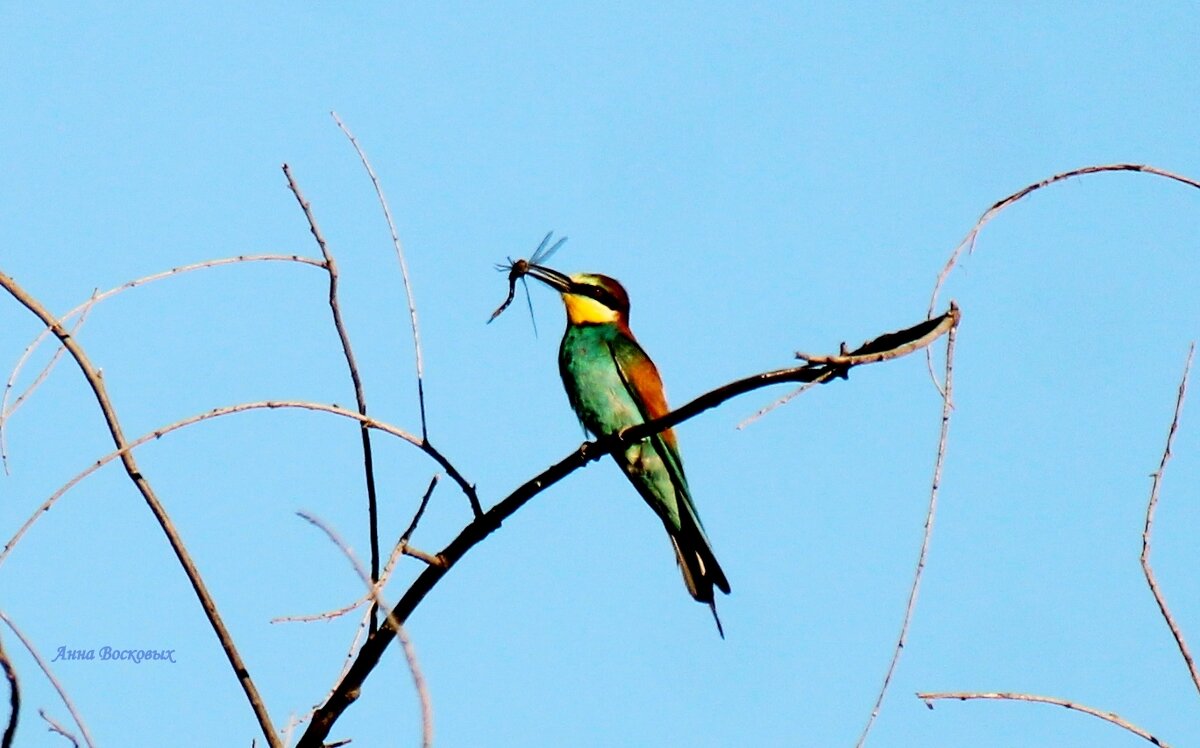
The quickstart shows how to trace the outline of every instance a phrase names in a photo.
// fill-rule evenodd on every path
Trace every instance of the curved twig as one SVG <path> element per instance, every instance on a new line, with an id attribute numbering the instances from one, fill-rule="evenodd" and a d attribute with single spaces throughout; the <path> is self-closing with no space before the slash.
<path id="1" fill-rule="evenodd" d="M 51 670 L 48 664 L 33 645 L 9 617 L 4 612 L 0 611 L 0 618 L 13 632 L 33 658 L 57 692 L 60 698 L 78 727 L 85 743 L 91 748 L 95 745 L 90 733 L 80 714 L 63 687 Z"/>
<path id="2" fill-rule="evenodd" d="M 439 563 L 429 565 L 414 581 L 393 608 L 387 622 L 368 638 L 350 669 L 323 706 L 314 713 L 308 727 L 298 743 L 296 748 L 319 748 L 335 722 L 358 697 L 365 679 L 374 669 L 395 635 L 395 626 L 407 622 L 408 617 L 429 592 L 470 549 L 500 527 L 502 523 L 535 496 L 586 464 L 675 425 L 741 394 L 774 384 L 792 382 L 823 382 L 846 375 L 855 364 L 808 364 L 801 366 L 754 375 L 730 383 L 704 394 L 662 417 L 593 441 L 586 442 L 558 462 L 524 483 L 482 515 L 470 522 L 436 557 Z M 913 339 L 932 341 L 952 328 L 961 315 L 952 307 L 946 314 L 885 338 L 900 346 Z M 863 355 L 878 352 L 877 341 L 871 341 L 848 355 Z"/>
<path id="3" fill-rule="evenodd" d="M 38 713 L 41 718 L 46 722 L 47 730 L 52 733 L 57 734 L 70 741 L 74 748 L 79 748 L 79 741 L 74 734 L 73 734 L 51 716 L 43 709 L 39 708 Z"/>
<path id="4" fill-rule="evenodd" d="M 1200 182 L 1189 177 L 1144 164 L 1124 163 L 1087 166 L 1059 173 L 1035 183 L 1030 184 L 1000 200 L 995 203 L 983 213 L 972 228 L 955 248 L 939 273 L 931 297 L 928 312 L 931 316 L 937 305 L 938 296 L 945 281 L 957 263 L 964 250 L 969 254 L 973 252 L 976 239 L 982 228 L 1002 211 L 1032 193 L 1055 183 L 1076 177 L 1095 173 L 1129 171 L 1145 173 L 1170 179 L 1195 188 L 1200 189 Z"/>
<path id="5" fill-rule="evenodd" d="M 1168 744 L 1145 730 L 1133 724 L 1113 712 L 1104 712 L 1085 705 L 1058 698 L 1031 694 L 1007 692 L 923 692 L 915 694 L 932 710 L 934 700 L 999 700 L 1033 702 L 1054 705 L 1093 716 L 1120 727 L 1140 737 L 1161 748 L 1171 748 Z"/>
<path id="6" fill-rule="evenodd" d="M 198 270 L 236 263 L 266 261 L 294 262 L 324 268 L 322 261 L 297 255 L 265 254 L 261 255 L 246 255 L 217 259 L 174 268 L 130 281 L 101 293 L 95 293 L 86 301 L 70 310 L 59 319 L 64 324 L 73 317 L 80 316 L 72 331 L 73 335 L 95 304 L 123 292 L 152 282 Z M 52 370 L 61 353 L 64 349 L 60 347 L 32 384 L 9 407 L 8 402 L 17 377 L 29 358 L 51 333 L 51 328 L 47 325 L 27 347 L 10 373 L 0 407 L 0 456 L 7 466 L 4 444 L 5 426 L 7 420 L 19 407 Z"/>
<path id="7" fill-rule="evenodd" d="M 433 717 L 432 706 L 427 687 L 412 644 L 402 624 L 391 619 L 396 636 L 400 641 L 418 694 L 422 716 L 422 747 L 427 748 L 432 745 L 433 729 Z M 351 564 L 377 606 L 386 609 L 388 608 L 377 582 L 370 578 L 359 562 L 352 550 L 336 532 L 315 515 L 301 511 L 296 514 L 325 533 L 329 540 L 335 544 Z"/>
<path id="8" fill-rule="evenodd" d="M 1169 179 L 1199 189 L 1200 182 L 1189 177 L 1144 164 L 1118 163 L 1114 164 L 1086 166 L 1059 173 L 1035 183 L 1030 184 L 998 201 L 985 211 L 955 248 L 938 275 L 930 299 L 928 314 L 932 315 L 937 305 L 940 292 L 949 275 L 957 264 L 963 252 L 972 253 L 978 236 L 983 227 L 1005 209 L 1032 193 L 1055 183 L 1076 177 L 1095 173 L 1128 171 L 1144 173 Z M 937 388 L 942 389 L 933 370 L 932 358 L 927 355 L 927 363 L 930 376 Z"/>
<path id="9" fill-rule="evenodd" d="M 422 437 L 427 439 L 428 435 L 423 384 L 423 356 L 421 347 L 417 312 L 407 264 L 398 232 L 380 182 L 368 158 L 353 134 L 336 113 L 331 111 L 331 116 L 354 148 L 372 182 L 390 232 L 392 242 L 401 270 L 410 319 L 410 323 L 413 336 Z"/>
<path id="10" fill-rule="evenodd" d="M 1172 446 L 1179 423 L 1186 394 L 1188 381 L 1196 344 L 1192 343 L 1189 349 L 1182 377 L 1178 389 L 1174 411 L 1162 457 L 1158 469 L 1152 474 L 1152 484 L 1142 538 L 1142 550 L 1140 556 L 1140 562 L 1147 582 L 1162 615 L 1174 638 L 1186 665 L 1194 685 L 1200 692 L 1200 674 L 1180 628 L 1174 618 L 1159 587 L 1149 561 L 1154 514 L 1157 505 L 1162 478 L 1168 462 L 1172 455 Z"/>
<path id="11" fill-rule="evenodd" d="M 386 584 L 400 557 L 409 551 L 408 542 L 424 512 L 441 475 L 434 474 L 419 504 L 419 508 L 409 526 L 396 542 L 375 586 L 381 590 Z M 327 611 L 317 614 L 279 617 L 271 619 L 270 623 L 302 622 L 306 623 L 336 618 L 346 614 L 372 599 L 372 591 L 367 591 L 364 595 L 355 601 L 338 609 Z M 351 657 L 354 651 L 352 647 Z"/>
<path id="12" fill-rule="evenodd" d="M 127 456 L 137 447 L 177 430 L 199 422 L 237 413 L 265 409 L 299 409 L 324 412 L 358 421 L 366 425 L 402 439 L 421 449 L 423 444 L 419 438 L 389 424 L 337 406 L 300 401 L 258 401 L 216 408 L 156 429 L 126 443 L 120 448 L 98 459 L 62 486 L 35 510 L 30 517 L 0 551 L 0 565 L 5 560 L 16 544 L 42 514 L 49 510 L 64 494 L 88 476 L 115 459 Z"/>
<path id="13" fill-rule="evenodd" d="M 59 346 L 49 360 L 27 388 L 9 406 L 8 401 L 20 371 L 36 349 L 38 344 L 50 333 L 48 327 L 33 341 L 25 349 L 15 365 L 5 386 L 3 397 L 0 400 L 0 462 L 6 475 L 10 474 L 8 460 L 7 437 L 7 423 L 10 418 L 48 377 L 65 351 L 65 347 Z M 71 330 L 71 334 L 75 336 L 84 323 L 97 298 L 97 288 L 88 303 L 84 306 Z"/>
<path id="14" fill-rule="evenodd" d="M 953 405 L 953 360 L 957 328 L 957 320 L 948 332 L 945 365 L 945 383 L 938 444 L 928 506 L 919 554 L 899 636 L 879 691 L 868 720 L 856 744 L 858 748 L 864 745 L 877 718 L 906 643 L 928 554 L 937 507 L 943 468 L 948 441 L 948 432 Z"/>
<path id="15" fill-rule="evenodd" d="M 171 546 L 196 594 L 258 721 L 268 745 L 272 748 L 281 748 L 279 738 L 272 724 L 264 703 L 218 611 L 214 601 L 163 505 L 142 473 L 132 454 L 126 451 L 121 458 L 127 474 L 146 502 Z M 127 444 L 118 418 L 100 374 L 93 366 L 81 347 L 45 307 L 27 292 L 9 276 L 0 271 L 0 286 L 48 326 L 72 355 L 92 390 L 104 417 L 114 444 L 120 450 Z"/>

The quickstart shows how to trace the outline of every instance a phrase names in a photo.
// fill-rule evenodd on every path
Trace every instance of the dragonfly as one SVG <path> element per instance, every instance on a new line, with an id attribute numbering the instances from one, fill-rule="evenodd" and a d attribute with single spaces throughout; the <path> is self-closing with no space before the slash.
<path id="1" fill-rule="evenodd" d="M 519 259 L 514 261 L 511 257 L 506 257 L 507 263 L 497 263 L 496 268 L 499 272 L 508 272 L 508 292 L 504 301 L 491 315 L 488 320 L 488 324 L 495 320 L 513 301 L 515 297 L 516 281 L 520 279 L 525 292 L 529 312 L 535 335 L 537 337 L 537 327 L 532 304 L 532 299 L 529 293 L 525 276 L 531 266 L 541 264 L 550 258 L 568 240 L 565 235 L 550 245 L 554 233 L 551 229 L 545 236 L 533 254 L 527 259 Z"/>

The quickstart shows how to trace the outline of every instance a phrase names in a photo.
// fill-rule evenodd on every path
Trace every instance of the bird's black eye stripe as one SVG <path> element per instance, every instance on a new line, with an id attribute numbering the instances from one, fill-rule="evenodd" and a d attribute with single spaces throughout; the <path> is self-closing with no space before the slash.
<path id="1" fill-rule="evenodd" d="M 616 296 L 607 290 L 599 286 L 581 284 L 577 284 L 573 290 L 574 293 L 587 296 L 599 302 L 609 308 L 615 310 L 619 309 L 620 304 Z"/>

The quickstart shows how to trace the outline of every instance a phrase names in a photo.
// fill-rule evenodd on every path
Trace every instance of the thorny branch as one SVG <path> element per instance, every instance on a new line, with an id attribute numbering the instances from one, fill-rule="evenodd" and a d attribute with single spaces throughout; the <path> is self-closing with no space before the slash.
<path id="1" fill-rule="evenodd" d="M 792 382 L 827 382 L 835 378 L 845 378 L 856 363 L 810 364 L 753 375 L 730 383 L 704 394 L 662 417 L 584 444 L 552 466 L 523 484 L 486 512 L 469 523 L 436 557 L 441 563 L 429 565 L 414 581 L 393 608 L 387 621 L 367 639 L 353 664 L 330 698 L 314 715 L 296 748 L 319 748 L 337 719 L 358 697 L 365 679 L 377 665 L 396 632 L 396 625 L 406 623 L 409 616 L 428 593 L 469 550 L 501 526 L 504 521 L 535 496 L 586 464 L 675 425 L 741 394 L 774 384 Z M 948 312 L 934 319 L 924 321 L 890 339 L 896 346 L 920 339 L 927 345 L 948 332 L 961 316 L 953 305 Z M 854 357 L 876 353 L 882 348 L 876 339 L 849 353 Z"/>

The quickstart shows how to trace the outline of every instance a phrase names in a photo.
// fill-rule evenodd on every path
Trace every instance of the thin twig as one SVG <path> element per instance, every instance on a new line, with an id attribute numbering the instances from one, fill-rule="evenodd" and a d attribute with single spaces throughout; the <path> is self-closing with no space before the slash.
<path id="1" fill-rule="evenodd" d="M 48 664 L 31 642 L 5 613 L 0 610 L 0 618 L 13 632 L 33 658 L 56 691 L 79 729 L 85 742 L 90 748 L 94 748 L 94 743 L 90 733 L 81 716 L 60 682 L 53 673 Z"/>
<path id="2" fill-rule="evenodd" d="M 0 565 L 5 560 L 16 544 L 42 514 L 49 510 L 64 494 L 88 476 L 115 459 L 123 458 L 139 446 L 190 425 L 219 417 L 261 409 L 299 409 L 327 413 L 362 422 L 370 427 L 404 440 L 421 448 L 421 439 L 392 425 L 337 406 L 299 401 L 258 401 L 221 407 L 195 415 L 156 429 L 126 443 L 120 448 L 98 459 L 62 486 L 44 502 L 35 511 L 0 551 Z"/>
<path id="3" fill-rule="evenodd" d="M 1117 164 L 1087 166 L 1059 173 L 1035 183 L 1030 184 L 998 201 L 985 211 L 953 252 L 938 275 L 931 297 L 928 313 L 932 314 L 937 305 L 937 301 L 941 288 L 963 252 L 972 253 L 978 235 L 984 226 L 1006 208 L 1034 192 L 1055 183 L 1076 177 L 1095 173 L 1128 171 L 1145 173 L 1166 178 L 1200 189 L 1200 182 L 1186 176 L 1174 173 L 1144 164 L 1121 163 Z"/>
<path id="4" fill-rule="evenodd" d="M 404 554 L 422 561 L 430 566 L 444 567 L 448 564 L 442 556 L 428 553 L 406 544 L 401 550 Z"/>
<path id="5" fill-rule="evenodd" d="M 427 748 L 432 745 L 433 731 L 433 717 L 431 700 L 412 644 L 402 624 L 389 617 L 389 622 L 394 628 L 395 636 L 401 643 L 419 697 L 422 715 L 422 747 Z M 364 585 L 368 588 L 377 606 L 387 609 L 378 586 L 367 574 L 351 549 L 334 530 L 317 517 L 305 512 L 296 512 L 299 516 L 322 531 L 339 549 L 351 564 Z"/>
<path id="6" fill-rule="evenodd" d="M 927 348 L 932 341 L 947 331 L 944 326 L 945 316 L 933 319 L 931 314 L 926 322 L 906 330 L 883 335 L 865 344 L 852 354 L 847 353 L 844 342 L 841 353 L 834 355 L 820 355 L 796 352 L 796 358 L 807 361 L 811 365 L 824 365 L 829 367 L 826 376 L 807 382 L 759 410 L 739 423 L 736 428 L 741 430 L 815 386 L 826 382 L 835 376 L 841 376 L 846 367 L 882 361 L 906 355 L 922 348 Z M 957 315 L 957 308 L 952 306 L 952 310 Z"/>
<path id="7" fill-rule="evenodd" d="M 66 349 L 61 346 L 57 347 L 50 359 L 26 389 L 15 399 L 10 408 L 8 401 L 18 375 L 21 369 L 33 353 L 40 341 L 50 332 L 46 328 L 36 340 L 27 346 L 13 369 L 5 386 L 3 397 L 0 401 L 0 460 L 6 475 L 10 474 L 8 461 L 7 438 L 7 423 L 10 418 L 49 376 Z M 71 334 L 76 335 L 84 323 L 96 300 L 98 289 L 96 289 L 71 329 Z"/>
<path id="8" fill-rule="evenodd" d="M 856 744 L 858 748 L 864 745 L 877 718 L 906 643 L 910 625 L 914 612 L 932 535 L 948 441 L 948 432 L 953 405 L 952 401 L 953 361 L 958 324 L 957 320 L 948 332 L 945 356 L 945 384 L 938 443 L 927 511 L 920 550 L 898 639 L 879 691 L 868 720 Z M 951 309 L 957 308 L 952 302 Z"/>
<path id="9" fill-rule="evenodd" d="M 369 610 L 364 613 L 361 621 L 355 630 L 355 634 L 348 648 L 347 653 L 343 659 L 343 666 L 334 680 L 333 684 L 322 698 L 321 702 L 316 703 L 303 715 L 298 717 L 294 714 L 289 717 L 289 725 L 285 731 L 286 739 L 286 744 L 290 746 L 295 727 L 306 724 L 312 715 L 332 693 L 338 683 L 348 670 L 363 639 L 368 630 L 368 623 L 371 617 Z M 371 599 L 371 592 L 369 591 L 364 595 L 365 599 Z"/>
<path id="10" fill-rule="evenodd" d="M 355 137 L 336 113 L 331 111 L 331 116 L 354 148 L 372 182 L 390 232 L 392 243 L 400 265 L 408 307 L 413 337 L 422 437 L 428 439 L 428 434 L 423 386 L 423 359 L 416 307 L 406 260 L 394 220 L 380 182 L 367 156 Z"/>
<path id="11" fill-rule="evenodd" d="M 662 417 L 583 444 L 558 462 L 524 483 L 482 515 L 470 522 L 437 556 L 439 564 L 430 564 L 413 582 L 393 608 L 386 622 L 363 646 L 349 671 L 323 706 L 315 712 L 296 748 L 319 748 L 335 722 L 358 697 L 365 679 L 378 664 L 394 633 L 394 626 L 404 623 L 423 599 L 462 557 L 535 496 L 581 467 L 675 425 L 741 394 L 778 383 L 805 382 L 847 375 L 850 365 L 805 365 L 755 375 L 732 382 L 702 395 Z M 924 338 L 930 342 L 949 331 L 959 318 L 959 311 L 952 307 L 944 316 L 920 323 L 909 330 L 907 339 Z M 873 352 L 872 342 L 849 354 L 857 355 Z"/>
<path id="12" fill-rule="evenodd" d="M 417 512 L 412 522 L 408 528 L 395 544 L 377 583 L 377 586 L 381 591 L 388 581 L 397 561 L 405 552 L 409 540 L 426 507 L 441 474 L 435 474 L 422 498 Z M 330 620 L 346 614 L 372 599 L 372 593 L 368 590 L 364 595 L 354 602 L 338 609 L 310 615 L 276 617 L 270 623 L 301 622 L 312 622 L 324 620 Z"/>
<path id="13" fill-rule="evenodd" d="M 338 294 L 339 276 L 337 263 L 320 229 L 309 203 L 303 195 L 291 172 L 289 165 L 285 163 L 281 168 L 287 179 L 289 188 L 299 204 L 308 222 L 311 232 L 321 251 L 329 278 L 328 302 L 331 309 L 333 320 L 346 360 L 359 413 L 367 417 L 367 405 L 365 393 L 348 334 L 341 312 Z M 380 555 L 378 537 L 378 515 L 376 486 L 373 468 L 373 454 L 369 428 L 364 423 L 360 423 L 360 431 L 368 505 L 368 530 L 370 545 L 371 579 L 377 584 L 380 577 Z M 375 631 L 377 608 L 371 606 L 370 629 Z"/>
<path id="14" fill-rule="evenodd" d="M 406 546 L 414 533 L 440 478 L 440 474 L 435 473 L 422 497 L 418 509 L 408 527 L 401 536 L 398 545 L 400 547 Z"/>
<path id="15" fill-rule="evenodd" d="M 79 748 L 79 742 L 75 735 L 70 732 L 52 717 L 47 713 L 45 709 L 38 709 L 39 716 L 47 723 L 48 731 L 62 736 L 70 741 L 75 748 Z"/>
<path id="16" fill-rule="evenodd" d="M 930 299 L 928 314 L 932 315 L 936 307 L 941 289 L 965 250 L 968 255 L 973 253 L 977 237 L 984 226 L 1005 209 L 1032 193 L 1057 182 L 1084 175 L 1107 172 L 1140 172 L 1173 180 L 1200 190 L 1200 182 L 1189 177 L 1147 165 L 1128 163 L 1116 164 L 1087 166 L 1059 173 L 1035 183 L 1030 184 L 998 201 L 985 211 L 966 235 L 954 249 L 938 275 Z M 941 387 L 935 375 L 931 356 L 927 353 L 926 359 L 931 379 L 940 391 Z"/>
<path id="17" fill-rule="evenodd" d="M 1172 455 L 1172 446 L 1179 424 L 1186 393 L 1195 347 L 1194 341 L 1189 348 L 1184 370 L 1178 389 L 1173 417 L 1169 429 L 1163 454 L 1158 469 L 1152 474 L 1152 484 L 1142 538 L 1142 548 L 1140 560 L 1145 577 L 1163 618 L 1170 630 L 1183 658 L 1195 687 L 1200 691 L 1200 674 L 1180 628 L 1174 618 L 1160 589 L 1150 564 L 1151 539 L 1154 515 L 1158 501 L 1161 482 L 1168 462 Z"/>
<path id="18" fill-rule="evenodd" d="M 131 452 L 125 451 L 121 457 L 126 473 L 139 491 L 154 515 L 192 586 L 260 725 L 270 748 L 282 748 L 263 701 L 218 611 L 214 601 L 163 505 L 142 473 Z M 53 334 L 66 346 L 89 384 L 103 414 L 113 441 L 118 450 L 124 449 L 127 443 L 118 418 L 101 377 L 80 346 L 45 307 L 27 292 L 9 276 L 0 271 L 0 284 L 17 300 L 53 330 Z"/>
<path id="19" fill-rule="evenodd" d="M 998 700 L 1032 702 L 1054 705 L 1093 716 L 1120 727 L 1140 737 L 1161 748 L 1171 748 L 1168 744 L 1116 714 L 1111 712 L 1104 712 L 1085 705 L 1059 698 L 1032 694 L 1005 692 L 922 692 L 915 695 L 926 702 L 926 706 L 933 710 L 933 700 Z"/>
<path id="20" fill-rule="evenodd" d="M 94 294 L 86 301 L 73 308 L 59 319 L 64 324 L 74 316 L 80 317 L 71 333 L 75 332 L 96 304 L 120 293 L 155 281 L 178 276 L 189 272 L 231 264 L 266 261 L 299 263 L 324 268 L 323 261 L 296 255 L 266 254 L 262 255 L 245 255 L 216 259 L 174 268 L 130 281 L 98 294 Z M 4 454 L 3 443 L 5 422 L 29 396 L 34 388 L 49 374 L 63 349 L 59 348 L 50 362 L 34 382 L 14 402 L 10 409 L 7 405 L 10 393 L 21 370 L 31 355 L 53 331 L 48 325 L 27 347 L 14 367 L 6 384 L 3 403 L 0 407 L 0 455 Z"/>
<path id="21" fill-rule="evenodd" d="M 12 748 L 19 717 L 21 700 L 20 695 L 20 689 L 17 674 L 4 648 L 2 637 L 0 637 L 0 669 L 3 669 L 5 677 L 8 682 L 10 693 L 10 714 L 6 728 L 0 743 L 0 748 Z"/>

